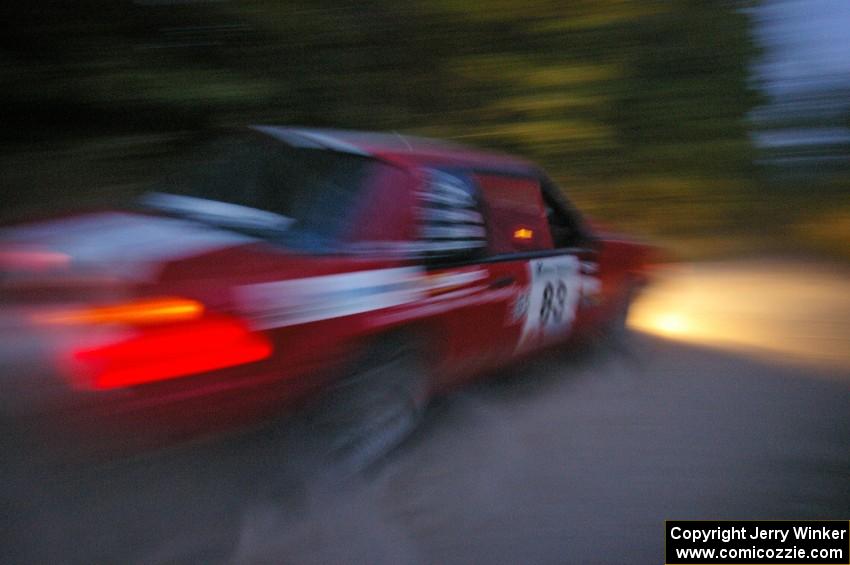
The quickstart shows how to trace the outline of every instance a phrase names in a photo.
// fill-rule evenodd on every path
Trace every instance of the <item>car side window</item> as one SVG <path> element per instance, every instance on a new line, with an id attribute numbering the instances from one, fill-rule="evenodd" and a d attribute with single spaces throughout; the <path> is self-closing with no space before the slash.
<path id="1" fill-rule="evenodd" d="M 419 192 L 416 213 L 418 232 L 417 253 L 432 264 L 440 264 L 471 260 L 481 256 L 486 248 L 486 233 L 483 216 L 480 210 L 480 203 L 471 179 L 462 172 L 427 169 Z"/>
<path id="2" fill-rule="evenodd" d="M 539 180 L 532 177 L 484 173 L 475 174 L 475 179 L 480 189 L 487 218 L 488 244 L 491 254 L 497 255 L 537 251 L 551 250 L 553 246 L 548 224 L 545 205 L 541 192 Z"/>
<path id="3" fill-rule="evenodd" d="M 545 205 L 546 215 L 554 247 L 559 248 L 575 247 L 585 243 L 587 237 L 580 218 L 578 214 L 572 207 L 563 195 L 559 187 L 550 180 L 544 178 L 541 183 L 543 200 Z"/>

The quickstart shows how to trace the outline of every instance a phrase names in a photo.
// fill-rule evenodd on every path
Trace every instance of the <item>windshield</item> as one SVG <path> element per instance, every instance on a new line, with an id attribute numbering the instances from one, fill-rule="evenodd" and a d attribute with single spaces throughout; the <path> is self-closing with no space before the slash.
<path id="1" fill-rule="evenodd" d="M 192 160 L 192 165 L 151 187 L 156 194 L 143 199 L 145 205 L 205 222 L 269 237 L 285 238 L 287 244 L 313 247 L 332 244 L 345 234 L 359 195 L 382 164 L 370 158 L 325 150 L 293 147 L 258 135 L 246 135 L 217 140 L 200 151 Z"/>

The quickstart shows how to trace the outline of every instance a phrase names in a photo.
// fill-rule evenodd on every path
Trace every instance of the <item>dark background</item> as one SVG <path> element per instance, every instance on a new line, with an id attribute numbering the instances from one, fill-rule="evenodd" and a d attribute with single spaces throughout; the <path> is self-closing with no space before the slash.
<path id="1" fill-rule="evenodd" d="M 850 173 L 850 143 L 757 143 L 776 131 L 850 123 L 845 84 L 805 85 L 779 101 L 761 93 L 763 77 L 753 71 L 764 51 L 754 38 L 765 17 L 759 1 L 686 0 L 500 1 L 481 3 L 447 0 L 233 2 L 172 0 L 100 1 L 13 3 L 3 8 L 0 59 L 2 221 L 113 200 L 141 190 L 185 144 L 217 127 L 253 123 L 274 123 L 411 132 L 521 153 L 545 166 L 584 210 L 619 227 L 654 236 L 687 257 L 743 251 L 801 249 L 843 253 L 850 224 L 846 181 Z"/>

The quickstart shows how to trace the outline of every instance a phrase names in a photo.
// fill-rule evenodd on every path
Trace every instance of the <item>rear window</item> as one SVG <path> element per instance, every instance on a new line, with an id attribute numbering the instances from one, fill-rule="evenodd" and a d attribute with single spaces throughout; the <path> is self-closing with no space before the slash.
<path id="1" fill-rule="evenodd" d="M 381 170 L 390 167 L 367 157 L 318 149 L 295 148 L 257 134 L 227 138 L 215 141 L 199 151 L 190 159 L 191 165 L 157 184 L 153 189 L 157 192 L 187 196 L 253 208 L 285 216 L 291 220 L 287 240 L 326 242 L 338 238 L 350 228 L 351 212 L 364 189 Z"/>

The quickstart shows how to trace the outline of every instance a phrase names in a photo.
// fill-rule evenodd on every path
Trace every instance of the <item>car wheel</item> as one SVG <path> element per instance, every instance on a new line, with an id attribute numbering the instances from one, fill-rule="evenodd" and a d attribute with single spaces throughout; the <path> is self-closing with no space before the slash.
<path id="1" fill-rule="evenodd" d="M 309 422 L 320 444 L 320 453 L 345 473 L 357 473 L 372 465 L 400 444 L 418 425 L 428 401 L 428 382 L 421 352 L 414 345 L 412 341 L 401 336 L 384 336 L 375 341 L 361 354 L 351 370 L 323 396 Z"/>
<path id="2" fill-rule="evenodd" d="M 602 332 L 603 341 L 616 344 L 622 343 L 629 336 L 629 331 L 627 322 L 631 306 L 637 294 L 637 289 L 634 283 L 628 282 L 622 296 L 619 301 L 616 308 L 608 322 L 605 325 Z"/>

